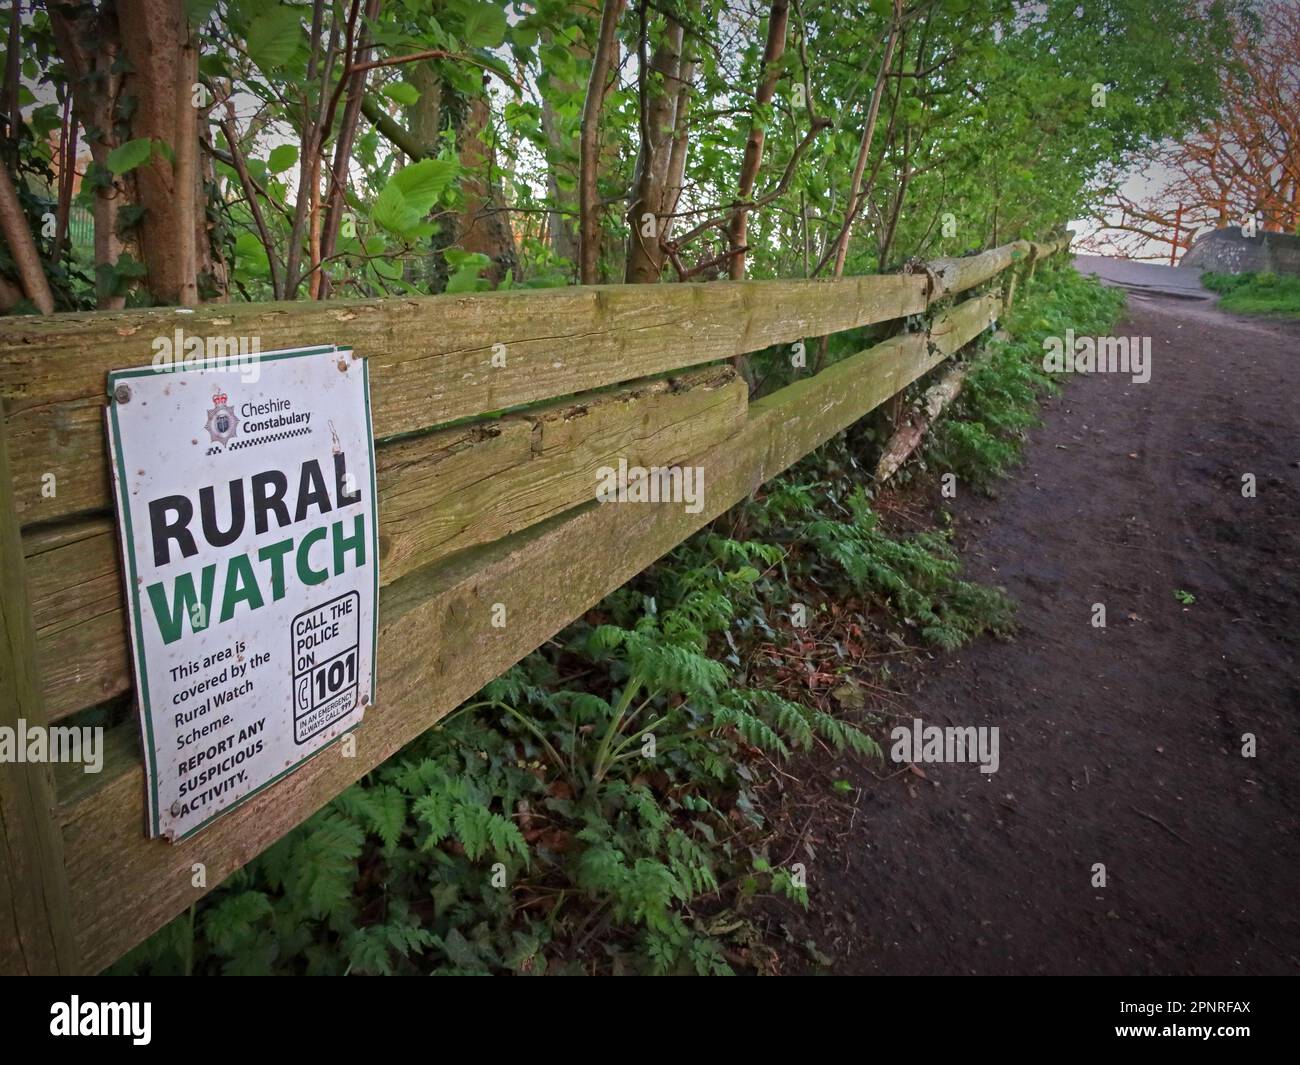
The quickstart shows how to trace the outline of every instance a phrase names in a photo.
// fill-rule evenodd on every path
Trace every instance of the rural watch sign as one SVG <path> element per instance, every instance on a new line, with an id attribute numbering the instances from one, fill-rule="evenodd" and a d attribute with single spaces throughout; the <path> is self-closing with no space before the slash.
<path id="1" fill-rule="evenodd" d="M 359 722 L 374 692 L 378 584 L 375 475 L 366 362 L 347 350 L 318 348 L 260 353 L 250 367 L 187 365 L 110 372 L 107 416 L 148 787 L 149 835 L 181 839 L 286 774 Z"/>

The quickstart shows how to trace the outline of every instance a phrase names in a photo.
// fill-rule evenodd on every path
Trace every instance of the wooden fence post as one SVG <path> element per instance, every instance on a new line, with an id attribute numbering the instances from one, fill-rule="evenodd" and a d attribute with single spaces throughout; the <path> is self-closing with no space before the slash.
<path id="1" fill-rule="evenodd" d="M 76 965 L 61 837 L 53 815 L 54 790 L 50 763 L 33 764 L 17 760 L 20 752 L 13 750 L 13 757 L 0 762 L 0 974 L 57 974 L 75 971 Z M 14 504 L 3 408 L 0 403 L 0 728 L 14 730 L 16 748 L 18 724 L 45 727 L 46 721 L 36 659 L 35 630 L 27 591 L 21 535 Z"/>
<path id="2" fill-rule="evenodd" d="M 1002 311 L 1003 315 L 1010 311 L 1013 305 L 1015 296 L 1018 276 L 1021 268 L 1020 264 L 1013 263 L 1006 272 L 1002 296 Z M 1033 250 L 1029 253 L 1030 267 L 1032 267 Z"/>

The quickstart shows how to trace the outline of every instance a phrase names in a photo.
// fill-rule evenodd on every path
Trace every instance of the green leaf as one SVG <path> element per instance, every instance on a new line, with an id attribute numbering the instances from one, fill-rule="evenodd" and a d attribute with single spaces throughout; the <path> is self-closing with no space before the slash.
<path id="1" fill-rule="evenodd" d="M 481 957 L 470 942 L 461 934 L 459 930 L 453 927 L 440 942 L 449 959 L 458 966 L 467 970 L 482 970 L 484 966 Z"/>
<path id="2" fill-rule="evenodd" d="M 116 177 L 132 170 L 146 162 L 151 157 L 153 150 L 153 142 L 148 137 L 134 139 L 126 142 L 108 154 L 106 162 L 109 169 Z"/>
<path id="3" fill-rule="evenodd" d="M 272 173 L 280 173 L 288 170 L 296 164 L 298 160 L 299 151 L 297 146 L 292 144 L 278 145 L 270 151 L 267 163 L 268 170 Z"/>
<path id="4" fill-rule="evenodd" d="M 297 9 L 285 7 L 275 7 L 257 16 L 250 26 L 247 38 L 247 52 L 263 71 L 276 72 L 291 59 L 305 40 L 306 35 Z"/>
<path id="5" fill-rule="evenodd" d="M 403 81 L 388 83 L 381 90 L 382 95 L 404 105 L 413 105 L 420 99 L 420 92 L 413 84 Z"/>
<path id="6" fill-rule="evenodd" d="M 380 193 L 375 202 L 371 212 L 372 221 L 381 228 L 400 236 L 406 236 L 413 227 L 418 224 L 422 216 L 410 206 L 400 189 L 391 181 Z"/>
<path id="7" fill-rule="evenodd" d="M 513 45 L 517 48 L 523 49 L 535 46 L 538 42 L 540 34 L 539 26 L 530 24 L 520 24 L 512 28 L 510 32 L 510 38 Z"/>
<path id="8" fill-rule="evenodd" d="M 394 176 L 390 184 L 399 188 L 408 202 L 423 213 L 431 209 L 441 195 L 451 184 L 459 169 L 456 161 L 444 159 L 428 159 L 405 167 Z"/>
<path id="9" fill-rule="evenodd" d="M 400 790 L 390 785 L 385 785 L 370 792 L 372 799 L 368 811 L 371 828 L 390 850 L 396 845 L 406 824 L 407 812 L 406 801 Z"/>
<path id="10" fill-rule="evenodd" d="M 204 920 L 204 929 L 214 948 L 222 954 L 233 954 L 256 934 L 252 926 L 261 919 L 272 912 L 271 902 L 265 894 L 255 891 L 245 891 L 225 898 L 219 903 L 207 911 Z"/>
<path id="11" fill-rule="evenodd" d="M 507 30 L 507 18 L 503 9 L 490 2 L 476 2 L 476 0 L 459 0 L 454 9 L 463 17 L 463 25 L 461 35 L 465 44 L 471 47 L 492 48 L 498 47 L 504 42 Z"/>
<path id="12" fill-rule="evenodd" d="M 376 199 L 371 216 L 376 225 L 397 235 L 407 238 L 413 237 L 421 223 L 442 194 L 451 184 L 458 170 L 458 164 L 451 160 L 433 159 L 419 162 L 406 167 L 397 173 L 387 184 Z"/>
<path id="13" fill-rule="evenodd" d="M 216 7 L 217 0 L 184 0 L 184 7 L 189 25 L 197 27 L 206 21 Z"/>
<path id="14" fill-rule="evenodd" d="M 461 293 L 477 291 L 481 288 L 489 287 L 487 282 L 479 277 L 480 271 L 490 264 L 490 259 L 485 255 L 476 253 L 456 269 L 455 273 L 449 278 L 445 291 L 449 293 Z"/>
<path id="15" fill-rule="evenodd" d="M 269 262 L 265 248 L 256 235 L 247 231 L 239 233 L 234 245 L 236 269 L 238 272 L 257 277 L 269 277 Z"/>
<path id="16" fill-rule="evenodd" d="M 55 104 L 45 104 L 34 109 L 29 119 L 38 137 L 44 138 L 47 134 L 61 125 L 61 118 Z"/>

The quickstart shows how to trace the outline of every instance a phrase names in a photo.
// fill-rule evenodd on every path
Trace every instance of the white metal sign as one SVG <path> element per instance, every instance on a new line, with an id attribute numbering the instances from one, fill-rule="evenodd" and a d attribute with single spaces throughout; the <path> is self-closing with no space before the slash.
<path id="1" fill-rule="evenodd" d="M 318 348 L 263 353 L 229 366 L 195 362 L 110 372 L 107 418 L 148 784 L 148 831 L 153 836 L 181 839 L 281 777 L 359 722 L 373 695 L 377 622 L 377 507 L 367 365 L 346 349 Z"/>

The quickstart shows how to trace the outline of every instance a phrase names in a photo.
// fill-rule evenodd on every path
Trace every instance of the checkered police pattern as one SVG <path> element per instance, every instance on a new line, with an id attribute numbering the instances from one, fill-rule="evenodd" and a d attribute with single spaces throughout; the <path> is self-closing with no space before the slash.
<path id="1" fill-rule="evenodd" d="M 278 441 L 308 434 L 311 430 L 309 426 L 301 426 L 296 428 L 261 436 L 234 440 L 227 446 L 231 449 L 253 446 L 259 444 Z"/>

